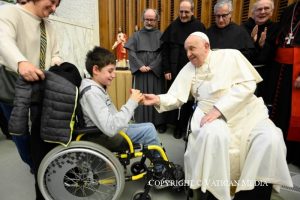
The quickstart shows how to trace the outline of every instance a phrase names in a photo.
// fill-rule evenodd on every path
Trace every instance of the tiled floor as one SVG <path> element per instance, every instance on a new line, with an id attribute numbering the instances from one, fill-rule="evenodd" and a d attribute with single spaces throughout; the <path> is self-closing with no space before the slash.
<path id="1" fill-rule="evenodd" d="M 34 185 L 34 179 L 32 174 L 30 174 L 29 169 L 20 159 L 13 142 L 5 139 L 1 132 L 0 134 L 0 200 L 35 200 Z M 177 164 L 183 165 L 184 141 L 174 139 L 171 134 L 172 129 L 170 127 L 167 133 L 159 135 L 164 145 L 170 160 Z M 300 199 L 300 169 L 290 164 L 290 172 L 296 172 L 291 174 L 294 182 L 297 187 L 294 187 L 295 192 L 290 189 L 282 189 L 280 194 L 273 193 L 272 200 L 296 200 Z M 152 200 L 182 200 L 186 199 L 184 192 L 177 193 L 168 189 L 164 189 L 162 190 L 151 190 Z M 142 179 L 141 181 L 127 182 L 121 200 L 130 200 L 135 192 L 143 189 L 144 182 Z"/>

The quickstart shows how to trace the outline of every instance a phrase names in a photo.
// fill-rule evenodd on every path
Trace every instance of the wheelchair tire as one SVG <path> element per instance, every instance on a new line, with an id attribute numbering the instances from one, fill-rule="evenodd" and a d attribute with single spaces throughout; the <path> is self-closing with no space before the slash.
<path id="1" fill-rule="evenodd" d="M 133 194 L 133 196 L 132 200 L 151 200 L 152 199 L 150 194 L 149 193 L 143 198 L 144 191 L 137 191 L 137 192 Z"/>
<path id="2" fill-rule="evenodd" d="M 85 141 L 80 141 L 76 142 L 72 142 L 68 147 L 58 146 L 48 153 L 42 161 L 39 168 L 37 177 L 40 190 L 46 200 L 108 200 L 114 200 L 119 198 L 123 191 L 125 183 L 124 170 L 119 161 L 112 152 L 97 144 Z"/>

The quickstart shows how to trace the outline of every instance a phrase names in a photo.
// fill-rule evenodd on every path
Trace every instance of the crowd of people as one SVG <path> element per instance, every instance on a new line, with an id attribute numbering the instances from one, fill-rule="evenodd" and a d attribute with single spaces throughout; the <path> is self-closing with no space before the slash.
<path id="1" fill-rule="evenodd" d="M 174 125 L 173 137 L 179 139 L 185 136 L 190 123 L 190 133 L 187 139 L 187 146 L 184 156 L 185 179 L 190 181 L 189 189 L 200 191 L 200 198 L 209 200 L 220 199 L 229 200 L 270 199 L 272 189 L 279 191 L 281 186 L 293 187 L 287 164 L 291 163 L 300 167 L 299 151 L 300 133 L 300 36 L 299 32 L 300 4 L 298 0 L 288 6 L 282 14 L 279 22 L 272 22 L 274 7 L 274 0 L 256 0 L 251 9 L 251 15 L 245 23 L 238 25 L 232 21 L 233 7 L 231 0 L 218 0 L 214 6 L 213 12 L 216 23 L 207 28 L 194 15 L 194 0 L 180 0 L 178 16 L 162 33 L 158 28 L 159 14 L 156 9 L 146 8 L 142 14 L 144 26 L 127 39 L 125 33 L 119 32 L 118 40 L 112 48 L 122 48 L 122 55 L 117 55 L 118 60 L 128 59 L 133 77 L 133 88 L 129 99 L 118 112 L 111 101 L 106 89 L 115 77 L 116 59 L 110 51 L 101 47 L 96 47 L 86 54 L 86 68 L 91 78 L 83 79 L 80 88 L 81 97 L 80 101 L 86 126 L 96 126 L 107 136 L 107 140 L 116 140 L 117 131 L 125 130 L 132 140 L 146 145 L 151 144 L 161 145 L 157 132 L 164 133 L 170 123 Z M 16 5 L 0 6 L 0 71 L 9 72 L 20 75 L 25 81 L 32 82 L 40 81 L 45 78 L 44 71 L 54 65 L 59 66 L 62 62 L 60 55 L 55 32 L 51 23 L 47 19 L 58 7 L 62 0 L 22 0 Z M 30 106 L 31 127 L 27 134 L 19 136 L 9 134 L 8 124 L 14 104 L 0 98 L 0 123 L 1 129 L 8 139 L 12 138 L 16 145 L 22 160 L 27 163 L 36 179 L 40 162 L 53 145 L 49 145 L 40 138 L 40 130 L 41 102 L 33 102 Z M 231 184 L 216 185 L 211 183 L 219 179 Z M 36 200 L 43 199 L 36 183 Z M 136 123 L 129 123 L 133 118 Z M 267 183 L 262 185 L 256 183 Z"/>

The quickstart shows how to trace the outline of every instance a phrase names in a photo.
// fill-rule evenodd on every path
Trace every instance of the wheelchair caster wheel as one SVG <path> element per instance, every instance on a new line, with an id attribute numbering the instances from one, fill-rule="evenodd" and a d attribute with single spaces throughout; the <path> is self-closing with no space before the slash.
<path id="1" fill-rule="evenodd" d="M 140 192 L 136 192 L 133 196 L 132 200 L 151 200 L 151 195 L 149 194 L 147 194 L 144 196 L 143 197 L 144 191 L 138 191 Z"/>
<path id="2" fill-rule="evenodd" d="M 134 162 L 131 166 L 131 171 L 133 175 L 137 175 L 147 171 L 147 167 L 146 165 L 141 163 L 142 162 Z"/>

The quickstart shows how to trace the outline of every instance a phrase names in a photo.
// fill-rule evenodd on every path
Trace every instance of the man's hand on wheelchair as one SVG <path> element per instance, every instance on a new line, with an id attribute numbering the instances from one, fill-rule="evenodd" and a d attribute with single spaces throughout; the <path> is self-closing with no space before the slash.
<path id="1" fill-rule="evenodd" d="M 200 126 L 201 127 L 205 124 L 213 121 L 218 118 L 222 115 L 220 111 L 216 108 L 214 106 L 212 110 L 211 110 L 201 119 Z"/>

